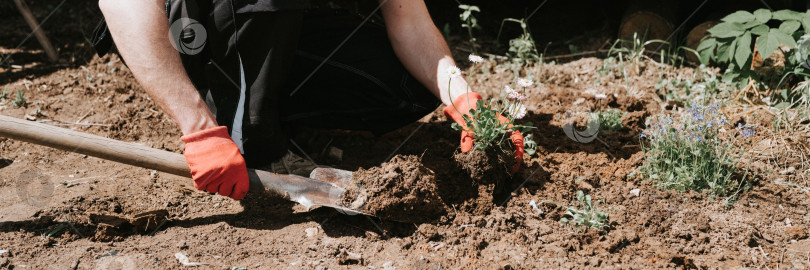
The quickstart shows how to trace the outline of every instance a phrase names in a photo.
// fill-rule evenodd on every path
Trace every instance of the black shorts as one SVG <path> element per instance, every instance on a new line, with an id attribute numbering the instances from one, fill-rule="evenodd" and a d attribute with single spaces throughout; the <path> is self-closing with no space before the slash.
<path id="1" fill-rule="evenodd" d="M 249 166 L 259 166 L 276 159 L 286 152 L 288 140 L 284 130 L 294 124 L 318 128 L 365 130 L 380 134 L 388 132 L 415 121 L 436 109 L 442 103 L 406 70 L 395 55 L 384 27 L 370 22 L 363 23 L 363 18 L 342 10 L 308 10 L 297 8 L 279 9 L 260 4 L 265 0 L 168 0 L 166 8 L 170 26 L 179 22 L 183 27 L 172 29 L 176 46 L 186 46 L 179 49 L 187 73 L 215 115 L 219 124 L 227 126 L 232 133 L 241 132 L 241 147 Z M 200 27 L 187 27 L 190 22 L 198 23 Z"/>

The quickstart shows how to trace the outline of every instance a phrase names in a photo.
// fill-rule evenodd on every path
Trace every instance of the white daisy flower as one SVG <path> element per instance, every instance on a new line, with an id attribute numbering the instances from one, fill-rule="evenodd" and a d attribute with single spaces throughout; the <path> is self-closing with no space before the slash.
<path id="1" fill-rule="evenodd" d="M 521 78 L 522 79 L 518 79 L 517 84 L 522 87 L 531 87 L 533 85 L 533 81 L 529 79 L 525 79 Z"/>
<path id="2" fill-rule="evenodd" d="M 523 101 L 527 99 L 527 97 L 520 93 L 516 91 L 507 85 L 506 87 L 505 85 L 505 92 L 507 93 L 507 97 L 511 100 Z"/>
<path id="3" fill-rule="evenodd" d="M 521 119 L 525 117 L 527 113 L 527 108 L 522 104 L 513 104 L 513 105 L 509 107 L 508 113 L 516 119 Z"/>
<path id="4" fill-rule="evenodd" d="M 605 99 L 608 97 L 604 94 L 596 94 L 595 97 L 597 99 Z"/>
<path id="5" fill-rule="evenodd" d="M 485 60 L 480 56 L 472 54 L 471 53 L 468 57 L 468 59 L 470 62 L 477 63 L 481 63 Z"/>
<path id="6" fill-rule="evenodd" d="M 461 74 L 461 72 L 459 68 L 455 66 L 451 66 L 447 68 L 448 77 L 449 76 L 452 80 L 452 78 L 456 78 L 460 76 Z"/>

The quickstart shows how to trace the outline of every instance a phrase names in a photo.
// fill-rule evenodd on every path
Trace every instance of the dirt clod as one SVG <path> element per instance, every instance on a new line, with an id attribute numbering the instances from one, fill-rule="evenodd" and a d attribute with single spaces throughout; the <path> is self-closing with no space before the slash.
<path id="1" fill-rule="evenodd" d="M 359 170 L 353 174 L 353 179 L 358 185 L 358 189 L 348 190 L 342 200 L 345 206 L 351 206 L 359 198 L 365 198 L 365 207 L 364 211 L 378 217 L 402 222 L 419 223 L 435 220 L 446 212 L 444 203 L 438 194 L 434 172 L 423 166 L 418 156 L 403 156 L 397 155 L 388 162 L 378 167 Z"/>

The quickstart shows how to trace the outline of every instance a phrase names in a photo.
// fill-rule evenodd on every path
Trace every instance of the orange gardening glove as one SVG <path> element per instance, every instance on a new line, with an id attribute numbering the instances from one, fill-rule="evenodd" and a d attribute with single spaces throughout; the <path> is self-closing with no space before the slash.
<path id="1" fill-rule="evenodd" d="M 482 99 L 480 94 L 473 92 L 468 92 L 457 97 L 453 104 L 456 106 L 446 106 L 443 110 L 444 114 L 462 127 L 460 144 L 462 152 L 466 153 L 472 150 L 473 146 L 473 136 L 472 131 L 470 131 L 462 115 L 466 115 L 470 116 L 469 111 L 476 108 L 477 101 Z M 512 173 L 517 172 L 521 164 L 524 151 L 524 139 L 522 134 L 518 131 L 514 131 L 510 133 L 510 139 L 515 150 L 514 155 L 517 163 L 515 165 L 512 169 Z M 499 115 L 499 121 L 502 123 L 508 121 L 506 117 Z"/>
<path id="2" fill-rule="evenodd" d="M 201 131 L 181 137 L 182 141 L 186 142 L 184 155 L 190 168 L 195 188 L 199 190 L 214 193 L 240 200 L 245 196 L 249 188 L 249 180 L 246 165 L 238 147 L 231 139 L 226 127 L 222 126 Z"/>

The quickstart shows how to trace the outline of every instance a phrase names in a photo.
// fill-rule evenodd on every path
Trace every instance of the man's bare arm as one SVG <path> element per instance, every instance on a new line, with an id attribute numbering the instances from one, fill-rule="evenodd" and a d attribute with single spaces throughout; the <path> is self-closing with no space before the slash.
<path id="1" fill-rule="evenodd" d="M 379 0 L 383 4 L 382 11 L 386 24 L 388 34 L 396 54 L 405 67 L 418 80 L 429 88 L 433 94 L 440 98 L 445 105 L 449 105 L 460 95 L 465 93 L 467 89 L 467 84 L 465 80 L 460 78 L 453 79 L 448 89 L 449 76 L 447 74 L 447 68 L 455 64 L 448 46 L 443 37 L 432 21 L 423 0 Z"/>
<path id="2" fill-rule="evenodd" d="M 163 9 L 164 0 L 99 0 L 99 7 L 104 15 L 119 52 L 138 81 L 152 99 L 175 121 L 185 135 L 200 131 L 217 127 L 216 121 L 188 77 L 182 65 L 178 51 L 173 48 L 169 39 L 169 25 Z"/>

